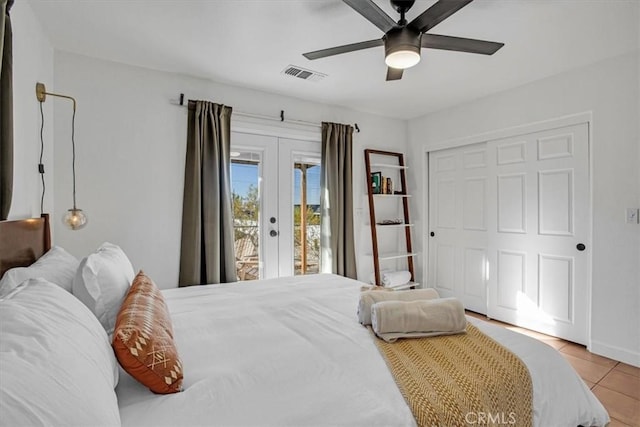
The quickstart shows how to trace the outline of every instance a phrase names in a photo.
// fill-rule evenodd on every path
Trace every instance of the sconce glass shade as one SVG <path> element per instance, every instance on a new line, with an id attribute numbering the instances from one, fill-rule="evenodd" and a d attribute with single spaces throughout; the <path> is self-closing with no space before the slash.
<path id="1" fill-rule="evenodd" d="M 63 219 L 63 223 L 71 230 L 78 230 L 83 228 L 87 225 L 88 219 L 84 212 L 80 209 L 74 208 L 68 210 Z"/>

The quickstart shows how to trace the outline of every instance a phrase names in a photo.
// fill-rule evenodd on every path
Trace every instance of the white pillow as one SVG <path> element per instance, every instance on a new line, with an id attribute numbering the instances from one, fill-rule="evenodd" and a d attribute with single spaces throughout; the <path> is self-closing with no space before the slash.
<path id="1" fill-rule="evenodd" d="M 93 312 L 110 336 L 113 332 L 117 315 L 123 300 L 135 275 L 132 265 L 122 249 L 116 245 L 105 242 L 93 253 L 86 257 L 81 261 L 73 281 L 72 292 L 79 299 Z"/>
<path id="2" fill-rule="evenodd" d="M 80 262 L 72 255 L 59 246 L 54 246 L 34 263 L 28 267 L 19 267 L 13 268 L 5 272 L 0 281 L 0 297 L 7 294 L 17 287 L 21 283 L 28 279 L 41 277 L 52 283 L 56 284 L 71 293 L 74 276 Z"/>
<path id="3" fill-rule="evenodd" d="M 120 425 L 120 417 L 114 388 L 117 383 L 118 367 L 106 333 L 94 316 L 81 302 L 58 286 L 42 279 L 30 279 L 0 300 L 0 424 L 10 426 L 36 425 L 75 426 Z"/>

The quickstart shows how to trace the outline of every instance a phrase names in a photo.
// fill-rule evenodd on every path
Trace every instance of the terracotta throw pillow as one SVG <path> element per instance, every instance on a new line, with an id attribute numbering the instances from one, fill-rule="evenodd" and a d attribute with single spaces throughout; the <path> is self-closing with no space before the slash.
<path id="1" fill-rule="evenodd" d="M 162 394 L 180 392 L 183 378 L 182 365 L 177 350 L 173 341 L 173 332 L 170 316 L 163 295 L 151 279 L 140 271 L 134 280 L 125 298 L 118 314 L 112 343 L 116 356 L 123 369 L 154 392 Z"/>

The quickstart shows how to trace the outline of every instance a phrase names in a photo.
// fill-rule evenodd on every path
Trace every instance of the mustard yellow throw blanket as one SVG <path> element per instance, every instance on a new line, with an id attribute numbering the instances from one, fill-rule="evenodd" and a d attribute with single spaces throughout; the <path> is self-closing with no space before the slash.
<path id="1" fill-rule="evenodd" d="M 532 426 L 532 385 L 528 369 L 518 357 L 469 323 L 466 334 L 400 340 L 394 343 L 388 343 L 379 339 L 375 340 L 390 369 L 401 392 L 411 409 L 418 425 L 426 427 L 448 427 L 473 425 L 496 426 L 500 425 L 521 426 Z"/>

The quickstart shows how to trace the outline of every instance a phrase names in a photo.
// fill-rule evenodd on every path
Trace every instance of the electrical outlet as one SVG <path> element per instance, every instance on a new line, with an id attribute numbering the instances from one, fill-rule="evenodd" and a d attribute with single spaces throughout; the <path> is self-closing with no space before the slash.
<path id="1" fill-rule="evenodd" d="M 639 222 L 638 218 L 639 214 L 639 209 L 637 208 L 627 208 L 626 211 L 626 223 L 629 224 L 638 224 Z"/>

